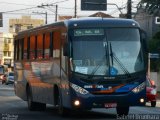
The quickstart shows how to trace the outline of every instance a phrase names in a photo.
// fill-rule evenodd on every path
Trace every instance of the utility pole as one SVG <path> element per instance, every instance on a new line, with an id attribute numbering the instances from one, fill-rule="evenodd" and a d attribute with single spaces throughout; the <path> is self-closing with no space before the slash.
<path id="1" fill-rule="evenodd" d="M 128 0 L 127 5 L 127 16 L 126 14 L 127 19 L 132 19 L 132 0 Z"/>
<path id="2" fill-rule="evenodd" d="M 42 5 L 36 7 L 41 8 L 47 7 L 54 6 L 56 7 L 56 11 L 49 10 L 55 13 L 55 23 L 57 21 L 58 9 L 58 5 L 50 4 L 45 4 L 47 5 L 42 4 Z"/>
<path id="3" fill-rule="evenodd" d="M 74 18 L 77 18 L 77 0 L 75 0 L 75 11 Z"/>
<path id="4" fill-rule="evenodd" d="M 46 25 L 48 20 L 47 17 L 47 12 L 45 12 L 45 23 Z"/>
<path id="5" fill-rule="evenodd" d="M 58 5 L 56 5 L 55 18 L 55 22 L 57 22 L 58 10 Z"/>

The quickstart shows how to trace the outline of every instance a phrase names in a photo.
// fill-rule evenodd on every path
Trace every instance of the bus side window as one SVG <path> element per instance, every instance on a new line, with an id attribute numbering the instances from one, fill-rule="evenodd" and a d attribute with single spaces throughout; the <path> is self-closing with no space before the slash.
<path id="1" fill-rule="evenodd" d="M 16 44 L 17 44 L 16 48 L 17 48 L 16 54 L 17 52 L 16 59 L 17 60 L 19 60 L 19 39 L 18 39 Z"/>
<path id="2" fill-rule="evenodd" d="M 37 59 L 42 59 L 43 57 L 43 34 L 39 34 L 37 38 Z"/>
<path id="3" fill-rule="evenodd" d="M 22 39 L 24 38 L 20 39 L 16 42 L 19 42 L 15 44 L 17 44 L 17 50 L 16 48 L 17 52 L 16 51 L 17 54 L 17 60 L 22 60 L 23 58 L 23 51 L 24 43 L 24 39 Z"/>
<path id="4" fill-rule="evenodd" d="M 15 40 L 14 43 L 14 60 L 16 60 L 17 52 L 17 40 Z"/>
<path id="5" fill-rule="evenodd" d="M 26 60 L 27 58 L 27 53 L 28 41 L 27 43 L 28 39 L 27 37 L 24 38 L 24 42 L 23 55 L 23 59 Z"/>
<path id="6" fill-rule="evenodd" d="M 33 34 L 30 39 L 30 58 L 31 60 L 35 59 L 35 45 L 36 39 L 34 38 L 36 38 Z"/>
<path id="7" fill-rule="evenodd" d="M 45 36 L 44 49 L 44 58 L 47 59 L 49 58 L 49 54 L 50 44 L 50 33 L 46 33 Z"/>
<path id="8" fill-rule="evenodd" d="M 20 53 L 20 57 L 19 57 L 22 61 L 23 59 L 23 55 L 24 43 L 24 39 L 23 37 L 20 41 L 20 51 L 19 49 Z"/>
<path id="9" fill-rule="evenodd" d="M 61 38 L 61 34 L 58 30 L 58 33 L 57 31 L 53 33 L 53 58 L 60 58 L 60 50 Z"/>

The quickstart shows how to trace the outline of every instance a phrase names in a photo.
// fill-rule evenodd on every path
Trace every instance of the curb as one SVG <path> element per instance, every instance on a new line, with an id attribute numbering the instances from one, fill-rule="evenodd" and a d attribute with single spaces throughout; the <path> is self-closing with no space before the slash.
<path id="1" fill-rule="evenodd" d="M 160 92 L 158 90 L 157 95 L 157 100 L 160 100 Z"/>
<path id="2" fill-rule="evenodd" d="M 6 90 L 10 91 L 13 91 L 15 89 L 13 88 L 0 88 L 0 90 L 3 90 L 8 91 Z"/>

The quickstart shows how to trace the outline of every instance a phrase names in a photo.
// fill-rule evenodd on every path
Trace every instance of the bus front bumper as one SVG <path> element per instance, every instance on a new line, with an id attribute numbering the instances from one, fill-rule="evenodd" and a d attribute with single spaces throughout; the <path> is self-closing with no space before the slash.
<path id="1" fill-rule="evenodd" d="M 87 95 L 78 95 L 80 94 L 72 96 L 72 108 L 86 109 L 97 108 L 113 108 L 118 106 L 122 107 L 133 106 L 144 106 L 146 101 L 146 99 L 145 90 L 143 91 L 139 92 L 141 93 L 136 94 L 132 92 L 131 92 L 127 94 L 109 95 L 110 94 L 104 95 L 95 95 L 91 94 Z"/>

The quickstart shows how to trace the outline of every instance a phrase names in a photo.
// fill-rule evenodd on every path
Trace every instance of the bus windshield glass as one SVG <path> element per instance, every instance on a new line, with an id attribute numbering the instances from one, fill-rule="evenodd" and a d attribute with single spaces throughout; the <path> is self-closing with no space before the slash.
<path id="1" fill-rule="evenodd" d="M 94 28 L 96 29 L 76 29 L 72 31 L 71 42 L 71 54 L 72 68 L 71 66 L 72 71 L 83 74 L 90 75 L 102 75 L 106 76 L 117 75 L 123 75 L 127 73 L 131 74 L 132 73 L 139 72 L 144 70 L 144 61 L 143 52 L 141 48 L 141 46 L 139 30 L 135 28 L 109 28 L 105 29 L 99 28 L 101 29 Z"/>

